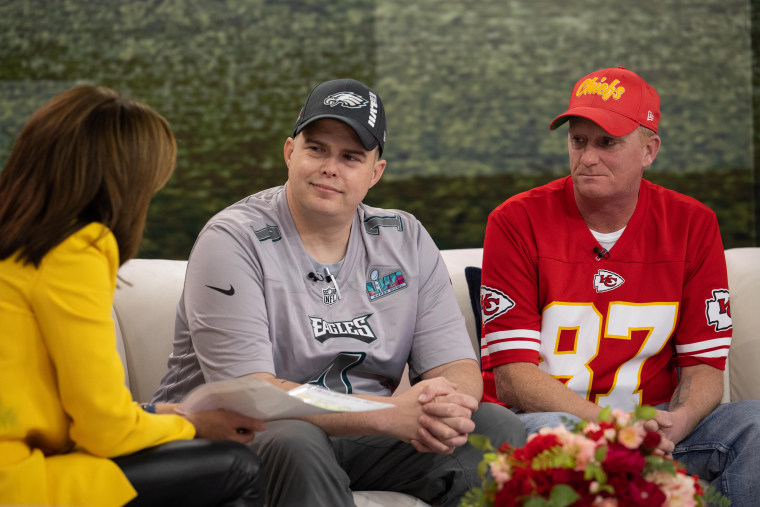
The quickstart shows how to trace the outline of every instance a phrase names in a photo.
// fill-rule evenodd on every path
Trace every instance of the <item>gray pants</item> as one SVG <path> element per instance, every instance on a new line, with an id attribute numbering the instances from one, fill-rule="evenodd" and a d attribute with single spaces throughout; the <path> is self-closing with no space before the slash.
<path id="1" fill-rule="evenodd" d="M 459 447 L 450 455 L 417 452 L 413 446 L 393 438 L 380 436 L 350 437 L 329 437 L 319 428 L 309 423 L 295 420 L 268 422 L 267 430 L 257 435 L 251 446 L 262 460 L 268 476 L 266 496 L 268 507 L 291 506 L 354 506 L 351 490 L 377 490 L 407 493 L 435 505 L 456 506 L 467 490 L 482 485 L 476 469 L 483 454 L 468 444 Z M 472 418 L 476 425 L 474 432 L 489 437 L 495 448 L 504 441 L 518 447 L 525 443 L 526 434 L 522 422 L 510 411 L 501 406 L 482 402 Z"/>

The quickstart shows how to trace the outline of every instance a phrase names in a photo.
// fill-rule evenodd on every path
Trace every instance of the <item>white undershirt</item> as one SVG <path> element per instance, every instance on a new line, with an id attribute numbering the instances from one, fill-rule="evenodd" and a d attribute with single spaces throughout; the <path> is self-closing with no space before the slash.
<path id="1" fill-rule="evenodd" d="M 610 250 L 621 236 L 626 227 L 624 227 L 617 231 L 609 233 L 601 233 L 590 229 L 591 233 L 603 248 L 608 251 Z"/>

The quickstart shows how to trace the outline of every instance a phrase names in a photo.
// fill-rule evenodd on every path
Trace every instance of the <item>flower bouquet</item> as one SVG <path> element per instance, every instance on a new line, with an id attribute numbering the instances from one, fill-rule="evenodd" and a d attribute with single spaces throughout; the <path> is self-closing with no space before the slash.
<path id="1" fill-rule="evenodd" d="M 729 505 L 728 499 L 711 489 L 705 492 L 695 476 L 690 476 L 680 464 L 656 451 L 661 436 L 644 428 L 644 421 L 654 418 L 656 409 L 644 405 L 631 414 L 618 410 L 603 409 L 597 423 L 581 421 L 571 431 L 561 425 L 556 428 L 546 428 L 529 436 L 526 445 L 517 449 L 505 444 L 494 450 L 487 438 L 477 435 L 470 435 L 470 444 L 486 452 L 478 471 L 483 481 L 483 487 L 469 491 L 461 501 L 460 507 L 490 506 L 507 507 L 523 505 L 531 507 L 598 506 L 610 507 L 617 506 L 706 506 L 708 502 L 718 505 Z"/>

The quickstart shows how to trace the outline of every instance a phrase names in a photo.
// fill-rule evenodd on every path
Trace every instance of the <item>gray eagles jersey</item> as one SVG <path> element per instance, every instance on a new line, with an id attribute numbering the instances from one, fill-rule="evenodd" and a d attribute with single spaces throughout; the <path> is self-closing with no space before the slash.
<path id="1" fill-rule="evenodd" d="M 331 283 L 308 276 L 315 270 L 298 234 L 287 204 L 284 185 L 257 193 L 225 209 L 210 220 L 199 235 L 189 259 L 183 294 L 178 306 L 174 344 L 167 372 L 153 400 L 159 402 L 177 402 L 200 383 L 227 379 L 262 371 L 298 383 L 314 383 L 342 393 L 390 395 L 398 384 L 407 361 L 412 379 L 433 368 L 462 358 L 476 359 L 443 259 L 429 234 L 413 216 L 402 211 L 374 208 L 361 204 L 354 216 L 345 260 L 336 280 L 341 298 Z"/>

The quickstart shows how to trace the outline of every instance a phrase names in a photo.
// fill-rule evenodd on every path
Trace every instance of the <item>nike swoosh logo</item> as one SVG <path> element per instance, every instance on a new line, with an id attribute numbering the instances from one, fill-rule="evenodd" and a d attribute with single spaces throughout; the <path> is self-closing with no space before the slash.
<path id="1" fill-rule="evenodd" d="M 206 285 L 206 287 L 219 292 L 225 295 L 230 296 L 234 295 L 235 291 L 233 286 L 231 284 L 229 289 L 225 290 L 220 288 L 208 285 Z"/>

